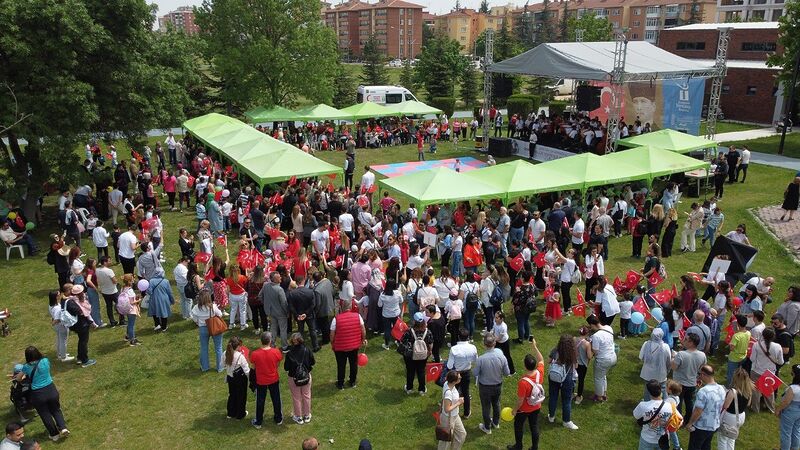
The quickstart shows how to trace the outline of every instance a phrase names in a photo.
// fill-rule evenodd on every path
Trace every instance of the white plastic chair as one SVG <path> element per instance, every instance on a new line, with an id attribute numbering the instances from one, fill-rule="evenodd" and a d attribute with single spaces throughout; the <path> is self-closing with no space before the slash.
<path id="1" fill-rule="evenodd" d="M 20 258 L 24 259 L 24 254 L 23 245 L 19 244 L 10 244 L 4 241 L 4 243 L 6 247 L 6 258 L 7 262 L 10 258 L 10 254 L 14 249 L 18 249 L 20 254 Z"/>

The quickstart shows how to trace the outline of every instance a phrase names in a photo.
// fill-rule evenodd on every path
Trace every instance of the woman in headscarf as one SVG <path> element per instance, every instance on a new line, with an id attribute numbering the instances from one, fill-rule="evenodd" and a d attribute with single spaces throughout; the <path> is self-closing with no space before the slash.
<path id="1" fill-rule="evenodd" d="M 366 328 L 376 333 L 382 332 L 381 323 L 382 312 L 378 305 L 379 298 L 384 289 L 384 275 L 379 268 L 371 268 L 370 277 L 365 293 L 369 298 L 366 321 Z"/>
<path id="2" fill-rule="evenodd" d="M 640 349 L 639 358 L 643 363 L 640 373 L 640 377 L 646 382 L 654 380 L 661 384 L 662 393 L 666 393 L 666 382 L 668 374 L 671 368 L 671 351 L 668 345 L 664 341 L 664 331 L 660 328 L 654 328 L 651 333 L 650 340 L 644 343 Z M 646 387 L 644 390 L 644 400 L 649 401 L 651 397 Z"/>
<path id="3" fill-rule="evenodd" d="M 149 281 L 147 292 L 149 296 L 149 303 L 148 307 L 149 315 L 153 317 L 155 326 L 154 331 L 166 331 L 168 326 L 168 319 L 171 313 L 171 306 L 175 301 L 169 281 L 164 276 L 164 269 L 160 267 L 156 269 L 154 276 Z"/>
<path id="4" fill-rule="evenodd" d="M 218 235 L 224 230 L 223 219 L 220 206 L 215 199 L 215 192 L 209 192 L 206 204 L 206 211 L 207 219 L 210 224 L 210 231 Z"/>

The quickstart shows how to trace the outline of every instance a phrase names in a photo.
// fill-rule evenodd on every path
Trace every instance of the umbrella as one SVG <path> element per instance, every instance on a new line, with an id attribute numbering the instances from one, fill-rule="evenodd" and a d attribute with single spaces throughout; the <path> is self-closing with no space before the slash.
<path id="1" fill-rule="evenodd" d="M 726 275 L 731 276 L 737 276 L 745 273 L 754 260 L 758 250 L 754 247 L 736 242 L 724 236 L 720 236 L 715 242 L 704 264 L 702 271 L 706 273 L 709 269 L 714 258 L 720 255 L 727 255 L 731 263 Z"/>

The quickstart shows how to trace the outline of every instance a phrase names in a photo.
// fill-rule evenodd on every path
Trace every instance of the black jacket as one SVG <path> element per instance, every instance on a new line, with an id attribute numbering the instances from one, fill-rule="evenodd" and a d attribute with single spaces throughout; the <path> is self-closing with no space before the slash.
<path id="1" fill-rule="evenodd" d="M 288 374 L 289 376 L 294 377 L 298 366 L 302 364 L 305 368 L 307 372 L 311 372 L 315 363 L 314 355 L 304 344 L 299 344 L 290 347 L 288 352 L 286 355 L 284 365 L 284 369 Z"/>
<path id="2" fill-rule="evenodd" d="M 309 318 L 315 317 L 315 297 L 314 293 L 310 288 L 304 287 L 300 287 L 289 291 L 287 295 L 287 300 L 290 312 L 292 316 L 297 316 L 305 314 Z"/>

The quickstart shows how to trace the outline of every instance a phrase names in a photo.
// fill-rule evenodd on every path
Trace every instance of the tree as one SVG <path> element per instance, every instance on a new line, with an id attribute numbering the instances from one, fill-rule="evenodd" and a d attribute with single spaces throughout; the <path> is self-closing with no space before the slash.
<path id="1" fill-rule="evenodd" d="M 374 36 L 370 36 L 366 42 L 363 49 L 362 57 L 364 61 L 363 72 L 361 79 L 362 83 L 366 85 L 384 85 L 388 83 L 388 76 L 385 64 L 385 58 L 384 54 L 379 48 L 379 42 Z"/>
<path id="2" fill-rule="evenodd" d="M 779 28 L 778 45 L 784 48 L 783 53 L 773 53 L 768 59 L 767 64 L 771 67 L 781 68 L 778 77 L 780 82 L 784 83 L 784 95 L 788 96 L 793 77 L 800 48 L 800 2 L 793 1 L 785 3 L 786 13 L 779 20 Z M 797 97 L 799 91 L 797 85 L 795 85 L 795 97 Z M 797 114 L 797 108 L 792 108 L 793 112 Z"/>
<path id="3" fill-rule="evenodd" d="M 700 4 L 698 0 L 692 0 L 690 7 L 690 15 L 687 21 L 687 24 L 693 24 L 702 23 L 704 20 L 704 15 L 703 8 Z"/>
<path id="4" fill-rule="evenodd" d="M 533 20 L 533 13 L 528 10 L 529 6 L 527 1 L 523 7 L 523 11 L 519 18 L 515 27 L 515 34 L 517 39 L 524 48 L 532 48 L 534 45 Z"/>
<path id="5" fill-rule="evenodd" d="M 609 41 L 613 39 L 613 27 L 607 18 L 598 17 L 592 12 L 586 12 L 578 18 L 571 16 L 568 20 L 568 37 L 569 41 L 575 41 L 576 37 L 575 30 L 584 29 L 583 40 L 588 42 L 603 41 Z"/>
<path id="6" fill-rule="evenodd" d="M 535 40 L 536 44 L 552 42 L 555 36 L 553 28 L 551 6 L 549 0 L 543 0 L 542 5 L 542 10 L 541 15 L 542 19 L 537 31 Z"/>
<path id="7" fill-rule="evenodd" d="M 429 25 L 423 23 L 422 28 L 422 35 L 421 46 L 424 46 L 427 42 L 430 39 L 434 36 L 434 32 L 433 31 Z"/>
<path id="8" fill-rule="evenodd" d="M 461 99 L 466 107 L 470 109 L 477 104 L 477 96 L 478 84 L 477 80 L 478 74 L 471 62 L 467 61 L 461 74 Z"/>
<path id="9" fill-rule="evenodd" d="M 414 68 L 411 63 L 410 59 L 406 59 L 403 64 L 400 75 L 399 80 L 400 85 L 410 90 L 413 90 L 415 84 L 414 75 Z"/>
<path id="10" fill-rule="evenodd" d="M 569 35 L 569 20 L 570 14 L 569 14 L 567 2 L 563 2 L 563 6 L 562 15 L 559 25 L 559 35 L 561 42 L 567 42 Z"/>
<path id="11" fill-rule="evenodd" d="M 330 55 L 338 55 L 336 38 L 333 30 L 320 21 L 319 2 L 314 0 L 204 0 L 202 5 L 196 9 L 195 20 L 201 31 L 200 35 L 205 44 L 204 53 L 216 76 L 224 81 L 222 96 L 230 104 L 242 106 L 258 105 L 269 107 L 293 102 L 300 95 L 314 102 L 327 102 L 331 100 L 337 60 Z"/>
<path id="12" fill-rule="evenodd" d="M 26 216 L 33 218 L 37 199 L 44 191 L 46 185 L 67 186 L 78 181 L 83 172 L 77 153 L 72 150 L 93 131 L 107 137 L 120 135 L 133 145 L 150 129 L 179 125 L 184 118 L 184 112 L 192 103 L 187 93 L 190 86 L 198 83 L 192 49 L 183 33 L 153 33 L 153 9 L 141 0 L 120 0 L 113 3 L 99 0 L 65 0 L 54 2 L 21 2 L 13 0 L 0 0 L 0 21 L 11 25 L 0 28 L 0 86 L 5 97 L 0 101 L 0 127 L 7 142 L 0 141 L 0 165 L 4 169 L 9 196 L 17 196 Z M 21 136 L 27 140 L 27 146 L 20 145 Z M 53 30 L 58 30 L 58 39 L 53 38 Z"/>
<path id="13" fill-rule="evenodd" d="M 452 97 L 454 93 L 455 82 L 463 71 L 466 60 L 460 53 L 461 45 L 456 41 L 451 39 L 442 32 L 437 32 L 434 37 L 427 42 L 419 56 L 419 60 L 415 69 L 415 82 L 426 89 L 429 99 L 436 97 Z"/>
<path id="14" fill-rule="evenodd" d="M 482 0 L 479 9 L 478 13 L 488 14 L 490 11 L 488 0 Z"/>
<path id="15" fill-rule="evenodd" d="M 486 31 L 484 30 L 477 36 L 475 41 L 473 45 L 473 53 L 475 56 L 484 57 L 486 49 L 485 43 L 486 37 Z"/>
<path id="16" fill-rule="evenodd" d="M 337 67 L 337 72 L 333 82 L 334 89 L 332 101 L 332 106 L 339 109 L 347 107 L 353 104 L 354 102 L 356 90 L 356 83 L 346 66 L 340 63 Z"/>

